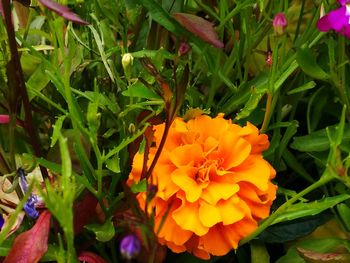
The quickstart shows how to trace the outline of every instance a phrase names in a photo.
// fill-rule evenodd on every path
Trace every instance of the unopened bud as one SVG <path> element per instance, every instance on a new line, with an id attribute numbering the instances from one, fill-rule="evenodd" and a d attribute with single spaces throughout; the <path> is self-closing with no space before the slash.
<path id="1" fill-rule="evenodd" d="M 129 53 L 125 53 L 122 57 L 122 64 L 124 71 L 126 77 L 129 78 L 131 75 L 131 70 L 133 63 L 133 61 L 134 57 Z"/>
<path id="2" fill-rule="evenodd" d="M 274 30 L 277 35 L 282 35 L 284 33 L 286 26 L 287 28 L 288 22 L 284 14 L 285 13 L 279 13 L 277 14 L 276 14 L 273 20 L 273 26 Z"/>
<path id="3" fill-rule="evenodd" d="M 181 42 L 178 50 L 178 55 L 181 56 L 185 55 L 189 52 L 190 48 L 189 44 L 185 42 Z"/>
<path id="4" fill-rule="evenodd" d="M 121 241 L 120 246 L 120 252 L 124 258 L 125 257 L 127 260 L 131 260 L 133 258 L 134 258 L 140 253 L 141 247 L 140 241 L 138 239 L 134 234 L 128 234 L 130 235 L 126 235 Z"/>

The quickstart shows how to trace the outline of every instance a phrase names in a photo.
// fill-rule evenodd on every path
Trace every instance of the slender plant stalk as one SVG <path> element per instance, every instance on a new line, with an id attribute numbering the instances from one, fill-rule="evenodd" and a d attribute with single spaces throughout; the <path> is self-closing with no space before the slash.
<path id="1" fill-rule="evenodd" d="M 15 95 L 20 94 L 23 104 L 25 114 L 24 127 L 29 136 L 34 152 L 36 156 L 40 157 L 42 156 L 39 143 L 38 138 L 37 130 L 33 124 L 32 115 L 32 110 L 27 91 L 25 85 L 22 68 L 20 62 L 20 57 L 18 53 L 17 46 L 14 29 L 11 17 L 11 7 L 10 0 L 2 0 L 3 9 L 4 11 L 5 21 L 11 55 L 11 59 L 9 63 L 9 68 L 10 66 L 12 71 L 15 75 L 15 78 L 11 80 L 9 77 L 9 81 L 13 81 L 15 90 L 10 91 Z M 48 178 L 48 174 L 46 168 L 42 166 L 39 167 L 44 178 Z M 13 111 L 11 115 L 15 114 L 16 109 L 15 109 L 17 105 L 11 105 L 9 110 Z M 12 103 L 16 103 L 15 99 Z"/>

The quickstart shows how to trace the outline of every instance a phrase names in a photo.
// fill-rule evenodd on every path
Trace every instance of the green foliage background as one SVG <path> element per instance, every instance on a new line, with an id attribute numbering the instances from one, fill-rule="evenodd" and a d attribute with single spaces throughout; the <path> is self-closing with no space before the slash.
<path id="1" fill-rule="evenodd" d="M 238 123 L 252 122 L 269 135 L 271 145 L 265 156 L 277 171 L 276 183 L 279 187 L 279 195 L 272 209 L 272 215 L 261 224 L 257 231 L 243 240 L 238 250 L 220 258 L 213 258 L 210 262 L 306 262 L 310 257 L 296 248 L 311 250 L 321 256 L 334 251 L 345 260 L 349 260 L 350 204 L 348 200 L 350 183 L 348 175 L 350 144 L 349 121 L 350 117 L 349 40 L 335 34 L 319 32 L 316 27 L 322 1 L 288 0 L 280 1 L 258 0 L 225 1 L 197 0 L 88 0 L 57 1 L 67 5 L 89 23 L 87 27 L 73 24 L 33 1 L 29 9 L 14 1 L 16 37 L 25 84 L 31 107 L 33 125 L 40 148 L 41 157 L 36 153 L 27 128 L 16 125 L 16 118 L 26 121 L 25 102 L 14 86 L 14 76 L 8 68 L 11 56 L 5 24 L 0 21 L 0 113 L 10 115 L 12 120 L 9 124 L 0 126 L 0 173 L 7 176 L 18 169 L 18 156 L 26 169 L 40 164 L 56 174 L 57 187 L 46 181 L 46 190 L 43 194 L 46 205 L 63 230 L 51 235 L 49 249 L 42 261 L 75 262 L 77 249 L 84 241 L 93 239 L 92 250 L 110 262 L 122 261 L 118 251 L 118 242 L 130 226 L 126 219 L 117 218 L 116 213 L 129 206 L 139 217 L 133 224 L 140 228 L 151 248 L 154 241 L 151 232 L 151 221 L 143 218 L 129 192 L 123 186 L 131 170 L 130 149 L 137 138 L 141 138 L 154 115 L 165 119 L 168 104 L 162 97 L 157 77 L 144 67 L 145 61 L 151 62 L 173 92 L 184 97 L 177 113 L 182 117 L 189 108 L 199 108 L 213 116 L 221 112 Z M 88 226 L 80 236 L 74 238 L 73 227 L 74 202 L 87 192 L 91 192 L 97 199 L 106 219 L 105 223 Z M 184 28 L 172 16 L 177 12 L 194 14 L 211 21 L 224 48 L 218 49 Z M 285 12 L 289 24 L 283 35 L 277 35 L 272 28 L 272 19 L 278 12 Z M 201 262 L 188 254 L 176 255 L 168 251 L 166 262 Z M 14 238 L 5 239 L 4 229 L 0 234 L 0 255 L 6 256 Z M 312 231 L 328 222 L 337 222 L 333 232 L 310 236 Z M 188 80 L 185 93 L 177 91 L 185 73 L 188 66 Z M 190 45 L 189 53 L 182 55 L 178 52 L 181 42 Z M 329 10 L 337 6 L 335 1 L 323 1 L 324 9 Z M 30 228 L 33 222 L 24 222 L 20 232 Z M 26 199 L 22 200 L 14 216 L 18 214 Z M 126 54 L 133 58 L 122 62 Z M 136 186 L 135 192 L 142 190 L 143 186 Z M 139 118 L 146 111 L 148 118 Z M 147 260 L 152 262 L 152 251 L 149 255 Z M 272 65 L 267 64 L 266 59 L 272 59 Z"/>

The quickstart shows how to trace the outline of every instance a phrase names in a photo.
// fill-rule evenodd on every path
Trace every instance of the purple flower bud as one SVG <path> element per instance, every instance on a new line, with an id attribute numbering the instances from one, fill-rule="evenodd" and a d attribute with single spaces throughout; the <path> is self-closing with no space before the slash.
<path id="1" fill-rule="evenodd" d="M 284 33 L 284 29 L 287 27 L 288 23 L 288 22 L 284 14 L 285 13 L 280 13 L 276 14 L 273 20 L 273 27 L 275 32 L 279 35 L 283 34 Z"/>
<path id="2" fill-rule="evenodd" d="M 124 257 L 129 260 L 135 257 L 140 253 L 141 247 L 140 241 L 138 239 L 134 234 L 128 234 L 130 235 L 126 235 L 121 241 L 120 246 L 120 252 L 123 256 Z"/>

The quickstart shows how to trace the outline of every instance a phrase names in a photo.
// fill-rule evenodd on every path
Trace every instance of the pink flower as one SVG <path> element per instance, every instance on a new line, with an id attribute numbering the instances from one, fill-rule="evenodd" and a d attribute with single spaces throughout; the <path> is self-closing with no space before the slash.
<path id="1" fill-rule="evenodd" d="M 348 38 L 350 38 L 350 0 L 338 0 L 341 6 L 339 8 L 329 12 L 328 14 L 320 18 L 318 22 L 317 23 L 317 27 L 320 31 L 325 32 L 332 30 L 336 31 L 338 33 L 347 37 Z"/>
<path id="2" fill-rule="evenodd" d="M 284 29 L 287 27 L 288 23 L 287 19 L 286 18 L 284 13 L 279 13 L 277 14 L 276 14 L 273 20 L 273 27 L 275 32 L 280 35 L 284 33 Z"/>

